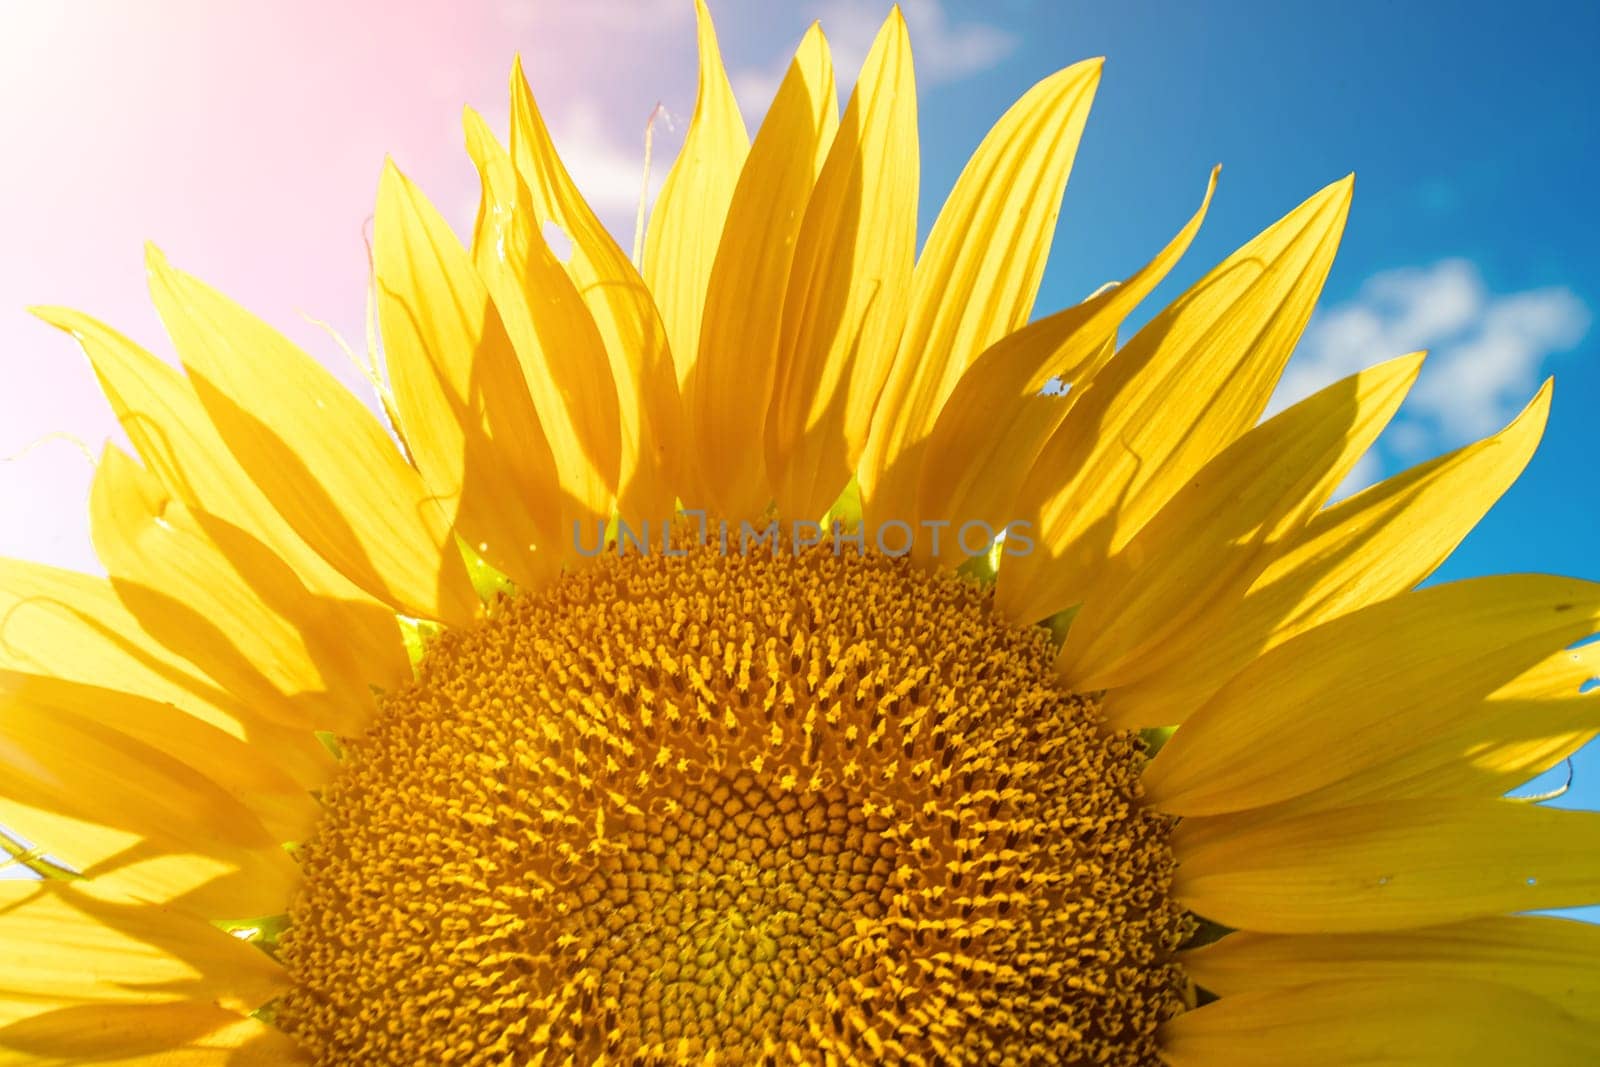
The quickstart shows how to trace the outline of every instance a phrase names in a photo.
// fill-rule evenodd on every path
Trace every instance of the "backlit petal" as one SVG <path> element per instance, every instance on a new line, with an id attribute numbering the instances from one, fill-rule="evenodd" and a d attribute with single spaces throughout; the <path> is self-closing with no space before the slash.
<path id="1" fill-rule="evenodd" d="M 1169 1021 L 1162 1030 L 1162 1055 L 1169 1067 L 1353 1067 L 1503 1067 L 1510 1064 L 1537 1064 L 1552 1067 L 1586 1067 L 1600 1052 L 1593 1027 L 1528 993 L 1487 983 L 1432 978 L 1381 981 L 1339 981 L 1223 999 Z"/>
<path id="2" fill-rule="evenodd" d="M 522 585 L 535 585 L 554 572 L 561 532 L 562 500 L 548 433 L 556 436 L 557 452 L 581 492 L 592 488 L 602 512 L 610 501 L 606 475 L 583 465 L 583 445 L 566 420 L 540 425 L 539 413 L 562 408 L 555 395 L 560 382 L 538 356 L 516 351 L 487 288 L 443 218 L 391 162 L 383 171 L 376 210 L 374 249 L 378 313 L 396 406 L 417 468 L 459 533 L 481 557 Z M 532 248 L 506 249 L 507 256 L 521 260 L 534 253 Z M 545 396 L 547 404 L 537 413 L 529 388 Z M 551 260 L 550 269 L 564 284 L 567 278 Z M 615 485 L 615 452 L 608 478 Z M 514 282 L 500 288 L 512 297 Z"/>
<path id="3" fill-rule="evenodd" d="M 335 765 L 326 750 L 309 734 L 270 727 L 253 711 L 175 653 L 150 637 L 130 614 L 107 580 L 22 561 L 0 559 L 0 670 L 52 677 L 134 695 L 159 703 L 169 703 L 234 736 L 268 746 L 283 769 L 308 787 L 322 785 Z"/>
<path id="4" fill-rule="evenodd" d="M 310 1062 L 289 1036 L 267 1024 L 217 1006 L 197 1001 L 174 1000 L 164 1003 L 136 1005 L 108 1004 L 80 1004 L 47 1012 L 0 1029 L 0 1052 L 7 1060 L 36 1066 L 99 1063 L 108 1067 L 277 1067 Z"/>
<path id="5" fill-rule="evenodd" d="M 617 489 L 621 452 L 621 423 L 616 390 L 603 340 L 568 273 L 550 249 L 540 229 L 527 186 L 485 122 L 470 108 L 465 114 L 467 148 L 478 169 L 483 189 L 473 243 L 474 260 L 492 293 L 529 385 L 531 397 L 552 448 L 566 512 L 557 549 L 563 554 L 571 548 L 566 533 L 574 520 L 588 525 L 609 520 Z"/>
<path id="6" fill-rule="evenodd" d="M 1027 556 L 1009 559 L 998 580 L 997 603 L 1017 622 L 1033 622 L 1077 603 L 1097 568 L 1123 547 L 1204 464 L 1257 422 L 1304 327 L 1330 267 L 1348 209 L 1352 183 L 1348 179 L 1325 188 L 1231 256 L 1143 328 L 1094 379 L 1040 453 L 1018 497 L 1017 518 L 1034 523 L 1039 549 Z"/>
<path id="7" fill-rule="evenodd" d="M 407 614 L 459 623 L 469 621 L 478 612 L 478 602 L 440 506 L 370 412 L 318 364 L 254 316 L 196 280 L 168 266 L 159 253 L 150 252 L 151 294 L 207 412 L 235 459 L 299 535 L 363 590 Z"/>
<path id="8" fill-rule="evenodd" d="M 675 495 L 675 467 L 683 457 L 679 385 L 660 312 L 639 272 L 586 203 L 555 150 L 519 63 L 512 74 L 511 156 L 530 194 L 534 214 L 542 225 L 556 225 L 569 236 L 573 249 L 565 265 L 605 343 L 620 412 L 621 428 L 618 510 L 630 522 L 658 520 L 672 513 Z M 747 141 L 739 127 L 741 159 Z"/>
<path id="9" fill-rule="evenodd" d="M 660 311 L 680 387 L 697 360 L 707 290 L 728 210 L 751 144 L 723 64 L 711 18 L 703 0 L 696 0 L 700 70 L 695 108 L 680 154 L 667 175 L 650 217 L 641 271 Z"/>
<path id="10" fill-rule="evenodd" d="M 98 553 L 122 602 L 152 637 L 191 662 L 265 720 L 308 733 L 320 729 L 357 733 L 375 710 L 359 665 L 346 659 L 336 616 L 324 615 L 305 591 L 288 584 L 265 592 L 277 602 L 269 603 L 250 586 L 216 548 L 182 503 L 172 498 L 156 478 L 114 446 L 107 446 L 97 469 L 90 497 L 91 533 Z"/>
<path id="11" fill-rule="evenodd" d="M 1578 1019 L 1600 1025 L 1600 926 L 1573 920 L 1541 917 L 1497 917 L 1419 929 L 1375 934 L 1293 935 L 1237 933 L 1181 956 L 1185 970 L 1196 983 L 1217 994 L 1227 996 L 1335 980 L 1381 983 L 1390 980 L 1468 979 L 1496 983 L 1542 997 Z"/>
<path id="12" fill-rule="evenodd" d="M 1255 660 L 1191 717 L 1149 765 L 1143 779 L 1149 801 L 1166 812 L 1193 815 L 1238 811 L 1306 794 L 1423 742 L 1450 722 L 1456 710 L 1477 703 L 1569 644 L 1600 629 L 1600 584 L 1536 575 L 1514 575 L 1465 580 L 1415 591 L 1346 615 L 1307 632 Z"/>
<path id="13" fill-rule="evenodd" d="M 775 371 L 784 299 L 798 236 L 811 192 L 822 166 L 838 122 L 833 72 L 827 44 L 815 25 L 801 43 L 752 146 L 734 194 L 710 276 L 696 362 L 683 383 L 685 421 L 695 442 L 701 500 L 730 520 L 759 517 L 770 500 L 762 442 Z"/>
<path id="14" fill-rule="evenodd" d="M 1258 822 L 1242 817 L 1238 831 L 1229 828 L 1234 815 L 1195 821 L 1204 825 L 1199 841 L 1188 840 L 1189 821 L 1181 824 L 1172 838 L 1179 865 L 1173 884 L 1174 897 L 1197 914 L 1235 929 L 1277 933 L 1336 933 L 1404 929 L 1526 911 L 1583 906 L 1600 902 L 1600 813 L 1557 810 L 1495 799 L 1423 798 L 1385 801 Z"/>
<path id="15" fill-rule="evenodd" d="M 1180 259 L 1199 229 L 1217 182 L 1214 170 L 1201 206 L 1181 231 L 1152 260 L 1129 278 L 1080 304 L 1036 321 L 994 343 L 965 371 L 940 412 L 927 445 L 916 504 L 917 519 L 949 519 L 957 529 L 968 521 L 984 521 L 997 530 L 1013 518 L 1012 507 L 1030 466 L 1095 372 L 1112 356 L 1118 326 Z M 1054 376 L 1069 390 L 1065 395 L 1040 395 L 1041 387 Z M 931 551 L 931 539 L 923 539 L 916 548 Z"/>
<path id="16" fill-rule="evenodd" d="M 1549 383 L 1503 431 L 1398 475 L 1319 512 L 1304 527 L 1290 535 L 1245 596 L 1204 632 L 1204 654 L 1188 656 L 1105 696 L 1102 708 L 1110 722 L 1125 729 L 1181 723 L 1252 659 L 1316 625 L 1409 589 L 1432 573 L 1522 472 L 1538 443 L 1549 410 Z"/>
<path id="17" fill-rule="evenodd" d="M 242 803 L 270 829 L 277 840 L 301 840 L 310 833 L 321 811 L 310 790 L 318 783 L 299 784 L 279 763 L 283 747 L 270 739 L 264 744 L 253 744 L 166 703 L 52 677 L 0 670 L 0 707 L 24 709 L 10 714 L 29 715 L 43 721 L 86 721 L 130 738 L 190 767 L 204 770 L 223 767 L 228 770 L 215 779 L 217 784 Z"/>
<path id="18" fill-rule="evenodd" d="M 1077 691 L 1095 691 L 1128 683 L 1165 664 L 1204 658 L 1214 618 L 1240 597 L 1272 559 L 1275 544 L 1306 521 L 1350 471 L 1392 417 L 1421 369 L 1421 355 L 1398 358 L 1333 384 L 1241 436 L 1204 467 L 1094 577 L 1056 664 L 1065 682 Z"/>
<path id="19" fill-rule="evenodd" d="M 217 918 L 246 920 L 285 912 L 299 882 L 299 871 L 288 852 L 276 845 L 262 847 L 227 845 L 192 819 L 162 827 L 159 835 L 148 836 L 137 830 L 68 815 L 51 806 L 42 808 L 15 799 L 0 789 L 0 824 L 83 876 L 71 883 L 99 896 L 169 906 L 202 922 Z"/>
<path id="20" fill-rule="evenodd" d="M 806 209 L 785 297 L 775 387 L 766 427 L 766 464 L 780 515 L 819 518 L 848 482 L 861 451 L 907 310 L 916 243 L 916 215 L 919 172 L 916 101 L 912 58 L 903 19 L 896 8 L 878 33 Z"/>
<path id="21" fill-rule="evenodd" d="M 281 992 L 289 980 L 280 966 L 261 950 L 203 921 L 160 907 L 104 900 L 79 891 L 70 883 L 0 882 L 0 941 L 7 949 L 0 961 L 0 1026 L 72 1002 L 159 1003 L 179 996 L 207 1000 L 234 1011 L 250 1012 Z"/>
<path id="22" fill-rule="evenodd" d="M 257 590 L 279 583 L 285 567 L 328 612 L 336 613 L 341 640 L 370 683 L 387 689 L 411 676 L 394 613 L 367 596 L 303 541 L 235 462 L 184 376 L 113 330 L 80 313 L 61 308 L 35 308 L 40 318 L 71 334 L 81 344 L 123 428 L 147 468 L 192 512 L 215 519 L 211 534 L 217 546 Z"/>
<path id="23" fill-rule="evenodd" d="M 1037 83 L 1000 118 L 971 157 L 939 214 L 914 271 L 910 310 L 858 470 L 869 521 L 909 521 L 921 472 L 922 455 L 939 413 L 964 371 L 991 344 L 1027 323 L 1042 276 L 1063 194 L 1101 72 L 1100 59 L 1071 66 Z"/>

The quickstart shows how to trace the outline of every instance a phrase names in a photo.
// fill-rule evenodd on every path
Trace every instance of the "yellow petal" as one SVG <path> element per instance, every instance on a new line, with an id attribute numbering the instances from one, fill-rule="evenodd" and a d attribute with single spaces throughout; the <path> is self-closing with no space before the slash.
<path id="1" fill-rule="evenodd" d="M 764 512 L 771 497 L 761 444 L 774 378 L 784 298 L 805 209 L 838 123 L 833 73 L 826 42 L 815 24 L 803 39 L 754 142 L 730 204 L 709 281 L 696 363 L 684 382 L 684 412 L 697 457 L 700 501 L 730 519 L 753 518 Z"/>
<path id="2" fill-rule="evenodd" d="M 0 882 L 0 941 L 7 949 L 0 961 L 0 1027 L 73 1002 L 156 1003 L 183 997 L 209 1001 L 233 1011 L 250 1012 L 287 989 L 289 977 L 269 955 L 208 923 L 159 906 L 106 901 L 78 891 L 71 883 Z"/>
<path id="3" fill-rule="evenodd" d="M 170 497 L 155 477 L 114 446 L 107 445 L 96 472 L 90 498 L 91 532 L 96 550 L 120 599 L 147 633 L 218 682 L 263 719 L 293 729 L 358 733 L 376 709 L 359 666 L 345 660 L 336 618 L 323 617 L 305 590 L 288 585 L 265 592 L 277 601 L 270 606 L 216 549 L 181 503 Z"/>
<path id="4" fill-rule="evenodd" d="M 1498 917 L 1412 930 L 1365 934 L 1309 935 L 1231 934 L 1210 945 L 1180 955 L 1184 970 L 1195 983 L 1223 997 L 1341 979 L 1379 984 L 1392 980 L 1466 979 L 1490 982 L 1539 996 L 1592 1026 L 1600 1022 L 1600 926 L 1566 919 L 1535 917 Z"/>
<path id="5" fill-rule="evenodd" d="M 1584 687 L 1600 679 L 1600 644 L 1591 643 L 1575 649 L 1562 649 L 1496 690 L 1491 697 L 1455 705 L 1447 718 L 1340 780 L 1278 803 L 1221 816 L 1185 819 L 1180 832 L 1187 845 L 1193 846 L 1255 826 L 1302 814 L 1393 799 L 1436 797 L 1499 798 L 1573 753 L 1600 732 L 1600 691 L 1581 693 Z"/>
<path id="6" fill-rule="evenodd" d="M 571 550 L 570 523 L 580 521 L 586 528 L 609 519 L 617 488 L 621 449 L 621 424 L 616 390 L 604 342 L 575 285 L 546 243 L 527 190 L 510 157 L 478 115 L 469 109 L 465 114 L 467 148 L 478 169 L 483 190 L 473 244 L 474 260 L 501 312 L 555 458 L 557 475 L 567 505 L 558 552 Z"/>
<path id="7" fill-rule="evenodd" d="M 159 703 L 169 703 L 234 736 L 249 739 L 273 751 L 278 764 L 298 781 L 314 787 L 325 783 L 334 765 L 329 755 L 313 736 L 263 725 L 254 712 L 145 633 L 106 580 L 17 560 L 0 559 L 0 670 L 51 677 L 135 695 Z"/>
<path id="8" fill-rule="evenodd" d="M 310 1062 L 291 1037 L 267 1024 L 213 1005 L 197 1001 L 175 1000 L 164 1003 L 135 1005 L 83 1004 L 54 1010 L 0 1029 L 0 1062 L 36 1065 L 98 1064 L 104 1067 L 277 1067 Z"/>
<path id="9" fill-rule="evenodd" d="M 157 840 L 173 852 L 273 848 L 279 844 L 246 804 L 203 772 L 127 735 L 99 723 L 9 698 L 3 702 L 5 730 L 0 739 L 0 792 L 12 801 Z M 226 767 L 211 767 L 211 773 L 226 772 Z"/>
<path id="10" fill-rule="evenodd" d="M 1600 629 L 1600 584 L 1540 575 L 1510 575 L 1460 581 L 1411 592 L 1343 616 L 1303 634 L 1257 659 L 1196 711 L 1146 769 L 1144 783 L 1149 803 L 1174 814 L 1199 815 L 1243 810 L 1306 794 L 1418 745 L 1443 728 L 1459 710 L 1477 703 L 1565 646 Z"/>
<path id="11" fill-rule="evenodd" d="M 221 767 L 228 769 L 215 781 L 260 819 L 277 840 L 303 840 L 313 828 L 321 810 L 307 785 L 296 781 L 278 762 L 282 749 L 271 741 L 257 746 L 166 703 L 55 678 L 0 670 L 0 708 L 20 708 L 19 712 L 46 721 L 86 721 L 122 734 L 190 767 L 202 770 Z M 332 763 L 327 762 L 327 775 L 331 777 Z"/>
<path id="12" fill-rule="evenodd" d="M 1180 724 L 1232 676 L 1260 654 L 1317 625 L 1410 588 L 1431 574 L 1521 473 L 1537 445 L 1549 410 L 1549 383 L 1503 431 L 1389 479 L 1318 513 L 1302 528 L 1286 538 L 1281 551 L 1232 610 L 1204 632 L 1205 654 L 1177 660 L 1130 685 L 1107 692 L 1102 705 L 1107 719 L 1120 729 Z"/>
<path id="13" fill-rule="evenodd" d="M 153 249 L 149 257 L 152 297 L 188 371 L 196 392 L 233 456 L 300 536 L 364 591 L 406 613 L 463 625 L 475 616 L 479 607 L 463 562 L 450 540 L 446 517 L 416 472 L 408 466 L 375 418 L 325 370 L 272 329 L 223 296 L 171 267 Z"/>
<path id="14" fill-rule="evenodd" d="M 703 0 L 696 0 L 700 63 L 696 105 L 679 155 L 667 176 L 652 211 L 644 251 L 642 273 L 660 311 L 680 387 L 697 360 L 707 288 L 731 201 L 751 144 L 721 58 L 711 17 Z"/>
<path id="15" fill-rule="evenodd" d="M 214 518 L 210 531 L 215 544 L 257 589 L 280 584 L 285 568 L 316 598 L 321 609 L 338 616 L 335 628 L 353 661 L 361 664 L 367 682 L 386 689 L 410 679 L 410 668 L 394 613 L 363 593 L 300 538 L 234 460 L 183 376 L 115 331 L 80 313 L 58 308 L 36 308 L 35 314 L 72 335 L 82 346 L 122 426 L 149 470 L 194 513 Z"/>
<path id="16" fill-rule="evenodd" d="M 1094 578 L 1059 656 L 1056 669 L 1075 691 L 1101 690 L 1128 683 L 1169 662 L 1205 658 L 1216 617 L 1241 596 L 1271 560 L 1275 545 L 1316 511 L 1376 439 L 1414 382 L 1423 358 L 1415 354 L 1390 361 L 1329 386 L 1241 436 L 1203 467 Z"/>
<path id="17" fill-rule="evenodd" d="M 915 83 L 911 53 L 903 19 L 896 8 L 884 23 L 873 44 L 805 212 L 785 298 L 775 386 L 766 428 L 766 462 L 780 516 L 819 518 L 846 485 L 863 446 L 906 312 L 915 255 L 919 168 Z"/>
<path id="18" fill-rule="evenodd" d="M 997 530 L 1012 519 L 1011 509 L 1028 469 L 1094 373 L 1112 356 L 1118 325 L 1166 275 L 1186 251 L 1201 224 L 1215 188 L 1217 174 L 1214 170 L 1201 206 L 1183 229 L 1146 265 L 1123 282 L 1075 306 L 1049 316 L 1004 337 L 985 350 L 960 379 L 939 414 L 927 446 L 916 504 L 916 519 L 949 520 L 957 529 L 967 521 L 983 521 Z M 1039 395 L 1042 385 L 1054 376 L 1072 389 L 1065 396 Z M 931 539 L 921 539 L 915 549 L 931 549 Z"/>
<path id="19" fill-rule="evenodd" d="M 441 216 L 391 162 L 384 168 L 376 207 L 374 253 L 378 313 L 395 403 L 416 467 L 461 536 L 490 564 L 522 585 L 536 585 L 554 573 L 562 529 L 562 489 L 548 434 L 556 439 L 558 458 L 568 464 L 581 504 L 607 509 L 610 490 L 605 474 L 584 465 L 584 449 L 569 423 L 540 421 L 545 409 L 560 409 L 558 383 L 540 355 L 517 351 L 483 280 Z M 537 413 L 529 389 L 542 392 L 548 402 Z M 506 250 L 520 260 L 533 253 L 531 247 Z M 526 304 L 509 311 L 526 322 Z M 514 278 L 501 289 L 514 297 Z M 609 483 L 615 479 L 614 450 Z"/>
<path id="20" fill-rule="evenodd" d="M 1547 1067 L 1587 1067 L 1600 1052 L 1592 1026 L 1527 993 L 1487 983 L 1442 978 L 1328 982 L 1297 988 L 1222 999 L 1169 1021 L 1161 1030 L 1162 1056 L 1169 1067 L 1248 1067 L 1289 1064 L 1299 1067 L 1501 1067 L 1516 1063 Z"/>
<path id="21" fill-rule="evenodd" d="M 1600 691 L 1571 696 L 1577 685 L 1600 682 L 1600 646 L 1591 645 L 1582 650 L 1560 653 L 1559 658 L 1582 666 L 1567 673 L 1567 696 L 1520 699 L 1496 696 L 1393 765 L 1384 769 L 1383 777 L 1354 775 L 1340 786 L 1383 788 L 1415 795 L 1469 794 L 1494 796 L 1515 788 L 1574 754 L 1600 733 Z"/>
<path id="22" fill-rule="evenodd" d="M 1600 644 L 1591 643 L 1580 648 L 1561 650 L 1483 700 L 1460 704 L 1442 721 L 1396 745 L 1394 750 L 1345 778 L 1270 809 L 1310 810 L 1390 796 L 1501 796 L 1571 755 L 1600 731 L 1600 690 L 1580 694 L 1581 688 L 1600 679 Z"/>
<path id="23" fill-rule="evenodd" d="M 1216 817 L 1199 840 L 1189 840 L 1184 822 L 1172 838 L 1179 865 L 1173 884 L 1174 897 L 1197 914 L 1236 929 L 1276 933 L 1330 933 L 1402 929 L 1532 910 L 1583 906 L 1600 902 L 1600 813 L 1556 810 L 1496 799 L 1423 798 L 1385 801 L 1252 823 L 1247 818 L 1235 833 L 1228 826 L 1235 816 Z"/>
<path id="24" fill-rule="evenodd" d="M 1348 179 L 1325 188 L 1222 263 L 1139 332 L 1095 378 L 1040 453 L 1019 494 L 1016 518 L 1033 523 L 1038 550 L 1006 561 L 997 588 L 997 604 L 1010 618 L 1029 623 L 1070 606 L 1109 556 L 1122 548 L 1205 463 L 1256 423 L 1307 320 L 1333 258 L 1349 204 L 1351 184 Z"/>
<path id="25" fill-rule="evenodd" d="M 71 883 L 89 893 L 117 900 L 135 900 L 167 906 L 202 920 L 217 918 L 246 920 L 284 912 L 297 889 L 300 873 L 287 852 L 278 847 L 240 847 L 203 839 L 205 835 L 188 826 L 174 827 L 157 838 L 64 814 L 54 807 L 41 808 L 16 800 L 0 791 L 0 825 L 82 875 Z"/>
<path id="26" fill-rule="evenodd" d="M 681 412 L 678 382 L 660 313 L 641 275 L 584 200 L 558 156 L 518 62 L 512 76 L 511 156 L 530 194 L 535 219 L 561 228 L 572 241 L 572 253 L 565 266 L 603 339 L 611 367 L 621 419 L 620 483 L 617 493 L 619 514 L 637 528 L 639 521 L 659 520 L 673 513 L 675 494 L 675 465 L 681 449 Z M 742 162 L 747 142 L 740 126 L 739 157 Z"/>
<path id="27" fill-rule="evenodd" d="M 1102 61 L 1090 59 L 1041 80 L 1004 114 L 975 151 L 941 210 L 914 271 L 910 310 L 858 470 L 869 521 L 908 521 L 920 475 L 923 450 L 940 411 L 964 371 L 988 346 L 1027 323 L 1039 286 L 1067 180 L 1101 72 Z"/>

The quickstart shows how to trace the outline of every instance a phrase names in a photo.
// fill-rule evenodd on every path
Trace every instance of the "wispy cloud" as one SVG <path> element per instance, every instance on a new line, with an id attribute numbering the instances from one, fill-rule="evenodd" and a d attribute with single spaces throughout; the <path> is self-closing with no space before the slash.
<path id="1" fill-rule="evenodd" d="M 630 232 L 639 201 L 644 173 L 644 141 L 648 115 L 638 115 L 635 142 L 626 145 L 620 138 L 618 124 L 595 106 L 580 104 L 564 112 L 552 132 L 563 160 L 590 204 L 607 223 L 625 222 Z M 653 200 L 671 162 L 671 156 L 654 158 L 647 200 Z"/>
<path id="2" fill-rule="evenodd" d="M 566 28 L 595 28 L 607 31 L 656 31 L 668 25 L 693 21 L 694 6 L 689 0 L 629 0 L 623 3 L 553 4 L 537 0 L 499 0 L 493 7 L 501 22 L 513 30 L 528 31 L 556 26 Z"/>
<path id="3" fill-rule="evenodd" d="M 1566 287 L 1547 287 L 1507 293 L 1491 293 L 1474 263 L 1449 258 L 1429 266 L 1390 270 L 1369 278 L 1352 301 L 1322 309 L 1312 321 L 1273 399 L 1274 412 L 1338 379 L 1387 358 L 1426 348 L 1430 353 L 1416 385 L 1383 442 L 1386 451 L 1407 463 L 1495 431 L 1534 393 L 1549 357 L 1576 347 L 1588 331 L 1593 316 L 1580 298 Z M 1361 480 L 1351 479 L 1348 488 L 1370 483 L 1382 473 L 1379 463 L 1368 461 Z"/>
<path id="4" fill-rule="evenodd" d="M 914 49 L 917 79 L 922 88 L 955 81 L 996 66 L 1020 46 L 1019 36 L 999 27 L 979 21 L 953 22 L 939 0 L 900 0 Z M 851 0 L 826 0 L 815 8 L 828 42 L 842 90 L 852 83 L 882 22 L 883 10 Z M 731 75 L 734 89 L 753 127 L 765 111 L 789 63 L 787 55 L 770 67 L 738 70 Z"/>

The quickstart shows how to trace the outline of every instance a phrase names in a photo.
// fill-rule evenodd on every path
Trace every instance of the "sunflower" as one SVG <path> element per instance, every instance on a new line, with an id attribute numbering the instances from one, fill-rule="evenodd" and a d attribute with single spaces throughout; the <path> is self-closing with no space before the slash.
<path id="1" fill-rule="evenodd" d="M 1600 900 L 1600 817 L 1505 798 L 1595 734 L 1600 585 L 1527 574 L 1417 587 L 1520 474 L 1546 421 L 1548 384 L 1505 430 L 1331 505 L 1327 501 L 1405 397 L 1422 357 L 1393 358 L 1260 420 L 1330 266 L 1352 195 L 1348 178 L 1320 190 L 1119 344 L 1119 327 L 1190 245 L 1210 199 L 1146 265 L 1076 306 L 1034 318 L 1034 299 L 1100 63 L 1073 65 L 1032 87 L 981 142 L 916 257 L 918 153 L 912 56 L 898 11 L 883 24 L 841 117 L 825 38 L 807 33 L 753 142 L 746 134 L 702 5 L 697 109 L 634 266 L 594 216 L 561 163 L 519 70 L 507 148 L 469 111 L 465 137 L 484 190 L 470 249 L 394 166 L 384 169 L 376 209 L 373 294 L 384 362 L 372 369 L 386 422 L 271 328 L 151 252 L 151 289 L 185 374 L 78 312 L 39 310 L 82 344 L 138 456 L 106 448 L 90 496 L 91 528 L 106 580 L 12 560 L 0 563 L 0 815 L 12 857 L 43 877 L 0 883 L 0 1059 L 7 1063 L 356 1064 L 641 1063 L 1594 1064 L 1600 1044 L 1600 928 L 1526 913 Z"/>

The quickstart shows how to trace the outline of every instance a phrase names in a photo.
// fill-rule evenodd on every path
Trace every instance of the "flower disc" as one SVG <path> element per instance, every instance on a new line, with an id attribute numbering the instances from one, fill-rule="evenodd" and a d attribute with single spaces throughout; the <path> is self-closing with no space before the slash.
<path id="1" fill-rule="evenodd" d="M 1171 958 L 1190 922 L 1169 896 L 1168 820 L 1136 804 L 1143 750 L 1133 735 L 1104 733 L 1094 703 L 1055 684 L 1045 633 L 1004 625 L 983 586 L 894 559 L 820 546 L 797 555 L 723 555 L 710 543 L 681 556 L 615 556 L 540 593 L 505 599 L 484 625 L 443 636 L 423 659 L 417 683 L 388 697 L 379 723 L 349 746 L 320 831 L 302 852 L 306 879 L 282 953 L 296 983 L 276 1018 L 324 1063 L 371 1062 L 757 1061 L 1155 1063 L 1155 1028 L 1183 1008 L 1186 981 Z"/>

